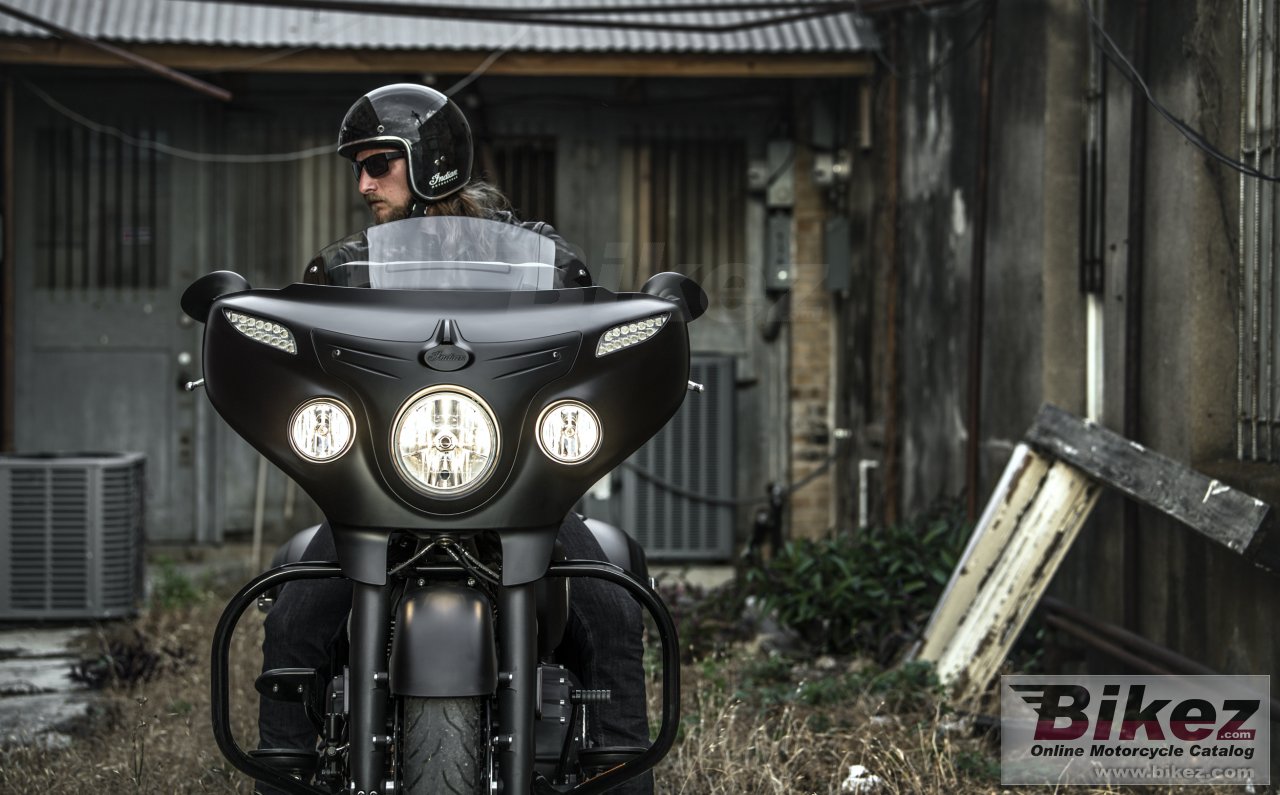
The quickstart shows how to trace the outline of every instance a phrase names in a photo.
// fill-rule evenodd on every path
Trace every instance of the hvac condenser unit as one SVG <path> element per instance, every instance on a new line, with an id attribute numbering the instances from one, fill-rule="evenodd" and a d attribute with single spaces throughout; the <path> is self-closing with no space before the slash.
<path id="1" fill-rule="evenodd" d="M 734 359 L 726 356 L 694 356 L 691 363 L 690 380 L 705 385 L 704 393 L 688 395 L 677 413 L 663 430 L 630 458 L 622 470 L 622 526 L 635 537 L 652 560 L 709 561 L 727 560 L 732 554 L 735 518 L 735 396 Z"/>
<path id="2" fill-rule="evenodd" d="M 0 607 L 0 620 L 113 618 L 133 615 L 141 598 L 143 586 L 144 495 L 144 456 L 139 453 L 0 456 Z"/>

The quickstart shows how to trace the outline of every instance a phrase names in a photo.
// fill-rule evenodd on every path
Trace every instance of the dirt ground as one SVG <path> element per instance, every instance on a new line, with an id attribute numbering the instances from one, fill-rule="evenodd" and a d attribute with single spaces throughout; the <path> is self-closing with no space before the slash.
<path id="1" fill-rule="evenodd" d="M 675 750 L 656 771 L 658 792 L 715 795 L 815 793 L 998 793 L 998 750 L 921 687 L 913 674 L 877 673 L 855 660 L 795 660 L 769 653 L 757 643 L 743 642 L 719 650 L 684 667 L 682 736 Z M 167 607 L 148 610 L 134 622 L 103 627 L 87 638 L 86 660 L 109 653 L 135 681 L 109 681 L 89 719 L 72 728 L 74 739 L 66 748 L 15 747 L 0 753 L 0 792 L 86 793 L 251 793 L 250 782 L 226 763 L 215 748 L 209 724 L 208 656 L 212 631 L 223 605 L 214 593 L 193 592 Z M 261 615 L 250 610 L 237 631 L 232 672 L 234 729 L 242 747 L 255 747 L 256 695 L 251 686 L 260 666 Z M 89 664 L 80 673 L 90 677 L 106 669 Z M 842 789 L 856 764 L 865 769 Z"/>

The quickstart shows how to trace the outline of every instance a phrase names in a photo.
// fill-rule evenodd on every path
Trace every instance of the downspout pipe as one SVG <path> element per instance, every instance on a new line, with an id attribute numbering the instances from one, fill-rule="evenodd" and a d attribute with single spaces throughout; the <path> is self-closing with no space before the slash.
<path id="1" fill-rule="evenodd" d="M 976 190 L 971 260 L 969 325 L 968 334 L 968 374 L 965 466 L 967 510 L 968 521 L 976 522 L 979 512 L 982 392 L 986 233 L 988 208 L 991 122 L 992 112 L 991 89 L 994 66 L 993 50 L 997 0 L 990 0 L 991 5 L 984 26 L 982 48 Z"/>

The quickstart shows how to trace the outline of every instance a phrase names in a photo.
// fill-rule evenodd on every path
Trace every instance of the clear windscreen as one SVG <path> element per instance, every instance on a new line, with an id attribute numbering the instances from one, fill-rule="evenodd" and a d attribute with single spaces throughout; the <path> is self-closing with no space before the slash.
<path id="1" fill-rule="evenodd" d="M 551 238 L 503 221 L 465 217 L 449 216 L 412 218 L 374 226 L 324 248 L 308 266 L 308 280 L 338 286 L 381 289 L 518 291 L 557 289 L 565 286 L 561 270 L 556 267 L 556 247 Z"/>

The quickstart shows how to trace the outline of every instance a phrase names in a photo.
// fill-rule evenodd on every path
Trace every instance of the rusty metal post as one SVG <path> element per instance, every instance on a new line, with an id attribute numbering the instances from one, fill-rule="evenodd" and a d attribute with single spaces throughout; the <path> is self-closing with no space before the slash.
<path id="1" fill-rule="evenodd" d="M 970 284 L 970 308 L 968 342 L 968 389 L 966 463 L 966 485 L 967 515 L 970 522 L 976 521 L 979 513 L 982 377 L 986 235 L 990 154 L 991 117 L 992 113 L 991 90 L 994 66 L 994 35 L 997 0 L 991 0 L 991 7 L 984 23 L 979 101 L 979 130 L 977 160 L 976 201 L 974 210 Z"/>
<path id="2" fill-rule="evenodd" d="M 14 163 L 14 88 L 12 75 L 6 72 L 4 80 L 3 109 L 3 151 L 2 155 L 3 187 L 0 191 L 0 211 L 3 215 L 3 247 L 0 255 L 2 259 L 3 275 L 0 285 L 0 396 L 0 451 L 11 453 L 14 449 L 15 391 L 14 386 L 15 366 L 15 325 L 14 314 L 16 281 L 15 276 Z"/>
<path id="3" fill-rule="evenodd" d="M 1143 266 L 1145 254 L 1146 99 L 1135 86 L 1131 96 L 1130 153 L 1128 209 L 1128 252 L 1125 289 L 1124 436 L 1133 441 L 1142 442 L 1140 418 L 1141 411 L 1142 309 Z M 1130 499 L 1125 501 L 1123 511 L 1124 620 L 1126 628 L 1137 631 L 1140 624 L 1141 574 L 1138 504 Z M 1146 71 L 1148 27 L 1148 0 L 1139 0 L 1136 7 L 1134 48 L 1132 62 L 1140 74 Z"/>
<path id="4" fill-rule="evenodd" d="M 898 359 L 898 317 L 899 269 L 900 188 L 899 137 L 900 89 L 898 76 L 890 74 L 887 79 L 888 87 L 886 118 L 885 196 L 887 220 L 884 231 L 884 262 L 886 270 L 885 377 L 883 495 L 883 520 L 886 525 L 898 523 L 900 490 L 899 421 L 900 389 Z M 896 61 L 899 51 L 900 24 L 895 16 L 889 23 L 889 57 L 891 62 Z"/>

